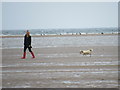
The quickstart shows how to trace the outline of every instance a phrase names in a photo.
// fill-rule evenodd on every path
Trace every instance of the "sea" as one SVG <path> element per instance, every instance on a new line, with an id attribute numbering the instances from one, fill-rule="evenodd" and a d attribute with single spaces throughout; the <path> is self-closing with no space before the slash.
<path id="1" fill-rule="evenodd" d="M 68 37 L 58 37 L 60 36 L 56 37 L 32 37 L 32 41 L 32 46 L 35 48 L 41 48 L 58 47 L 72 47 L 89 46 L 118 46 L 118 35 L 113 35 L 112 34 L 117 33 L 118 33 L 118 29 L 116 28 L 85 28 L 81 29 L 35 29 L 29 30 L 31 35 L 31 36 L 35 35 L 33 36 L 48 35 L 57 35 L 72 34 Z M 2 38 L 2 49 L 17 48 L 22 48 L 24 47 L 23 42 L 24 44 L 24 37 L 26 30 L 3 30 L 2 32 L 2 36 L 24 36 L 22 37 L 17 37 L 13 38 L 13 37 L 6 38 Z M 75 36 L 71 36 L 74 34 L 80 34 L 78 35 L 85 34 L 110 34 L 112 35 L 95 35 L 94 36 L 90 35 L 78 36 L 79 35 Z"/>
<path id="2" fill-rule="evenodd" d="M 118 33 L 118 28 L 116 27 L 112 28 L 114 27 L 110 28 L 86 28 L 74 29 L 76 28 L 70 29 L 72 28 L 68 29 L 33 29 L 29 30 L 32 36 L 33 35 L 55 35 L 70 34 L 94 34 L 109 33 Z M 2 34 L 0 35 L 5 36 L 21 35 L 24 35 L 26 31 L 27 30 L 2 30 Z"/>

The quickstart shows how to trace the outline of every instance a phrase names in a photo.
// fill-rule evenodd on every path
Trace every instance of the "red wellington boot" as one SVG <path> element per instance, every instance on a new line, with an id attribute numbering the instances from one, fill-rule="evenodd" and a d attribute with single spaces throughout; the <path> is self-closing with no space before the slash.
<path id="1" fill-rule="evenodd" d="M 35 53 L 31 52 L 32 58 L 35 58 L 34 54 Z"/>
<path id="2" fill-rule="evenodd" d="M 23 56 L 21 59 L 25 59 L 26 57 L 26 51 L 25 53 L 24 51 Z"/>

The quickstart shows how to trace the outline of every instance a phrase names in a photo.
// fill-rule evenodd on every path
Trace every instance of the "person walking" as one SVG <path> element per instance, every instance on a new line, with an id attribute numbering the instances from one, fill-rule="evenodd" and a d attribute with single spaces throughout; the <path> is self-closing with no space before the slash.
<path id="1" fill-rule="evenodd" d="M 32 56 L 32 58 L 35 58 L 35 56 L 32 50 L 30 49 L 32 48 L 31 43 L 31 38 L 30 33 L 27 29 L 27 31 L 24 37 L 24 50 L 23 57 L 21 57 L 21 59 L 25 59 L 26 57 L 26 51 L 27 47 Z"/>

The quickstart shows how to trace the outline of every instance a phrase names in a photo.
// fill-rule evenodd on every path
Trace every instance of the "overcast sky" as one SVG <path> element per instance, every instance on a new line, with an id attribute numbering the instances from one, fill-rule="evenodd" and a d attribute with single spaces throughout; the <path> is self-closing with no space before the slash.
<path id="1" fill-rule="evenodd" d="M 108 27 L 117 27 L 118 23 L 118 3 L 116 2 L 101 2 L 103 3 L 98 2 L 94 3 L 95 2 L 84 2 L 86 3 L 80 2 L 74 2 L 76 3 L 70 2 L 60 2 L 62 3 L 56 2 L 57 3 L 51 2 L 25 2 L 6 2 L 2 3 L 2 26 L 3 30 L 24 29 L 39 29 L 44 28 L 42 29 L 53 28 L 89 28 Z"/>

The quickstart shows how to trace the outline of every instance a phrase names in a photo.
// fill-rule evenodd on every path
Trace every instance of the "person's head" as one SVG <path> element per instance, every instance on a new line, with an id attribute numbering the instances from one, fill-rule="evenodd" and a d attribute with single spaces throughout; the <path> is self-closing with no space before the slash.
<path id="1" fill-rule="evenodd" d="M 30 33 L 28 29 L 26 32 L 26 36 L 27 34 L 29 37 Z"/>

